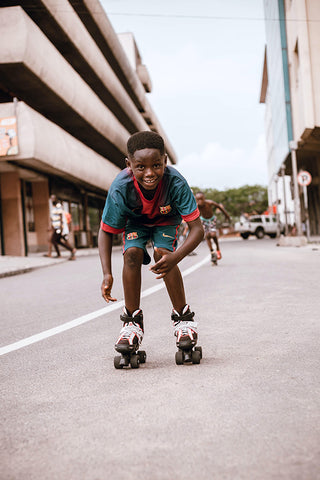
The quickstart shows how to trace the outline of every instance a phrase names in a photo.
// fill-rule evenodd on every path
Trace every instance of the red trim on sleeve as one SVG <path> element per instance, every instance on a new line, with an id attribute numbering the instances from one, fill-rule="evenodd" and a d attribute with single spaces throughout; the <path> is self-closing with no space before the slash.
<path id="1" fill-rule="evenodd" d="M 181 215 L 184 221 L 185 220 L 187 222 L 193 221 L 194 220 L 200 216 L 200 213 L 198 207 L 190 214 L 186 215 Z"/>
<path id="2" fill-rule="evenodd" d="M 100 226 L 102 230 L 108 233 L 118 234 L 124 232 L 125 228 L 117 229 L 110 226 L 106 224 L 102 221 L 101 222 Z"/>

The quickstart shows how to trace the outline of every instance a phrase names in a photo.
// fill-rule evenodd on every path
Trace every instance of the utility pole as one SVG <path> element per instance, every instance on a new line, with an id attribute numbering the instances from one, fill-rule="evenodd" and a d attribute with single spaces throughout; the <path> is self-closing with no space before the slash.
<path id="1" fill-rule="evenodd" d="M 299 191 L 297 175 L 298 175 L 297 170 L 297 164 L 296 151 L 298 146 L 296 141 L 289 141 L 289 145 L 291 152 L 292 171 L 294 196 L 295 224 L 296 222 L 297 234 L 298 236 L 302 236 L 301 214 L 300 205 Z"/>
<path id="2" fill-rule="evenodd" d="M 281 172 L 283 189 L 284 205 L 285 224 L 285 235 L 289 234 L 288 233 L 288 230 L 287 205 L 286 191 L 285 178 L 285 166 L 283 163 L 281 166 Z"/>

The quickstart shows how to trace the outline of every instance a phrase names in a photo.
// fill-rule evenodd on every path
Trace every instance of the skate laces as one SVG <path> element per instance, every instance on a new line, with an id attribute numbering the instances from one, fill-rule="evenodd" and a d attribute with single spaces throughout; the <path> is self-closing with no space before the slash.
<path id="1" fill-rule="evenodd" d="M 139 338 L 142 337 L 143 337 L 143 332 L 139 324 L 138 324 L 134 322 L 126 322 L 120 332 L 122 338 L 127 338 L 131 337 L 132 334 L 136 334 Z"/>
<path id="2" fill-rule="evenodd" d="M 174 330 L 174 335 L 184 336 L 187 335 L 191 337 L 192 339 L 192 333 L 197 333 L 197 329 L 198 323 L 193 321 L 179 321 L 181 322 L 176 322 L 174 325 L 175 329 Z"/>
<path id="3" fill-rule="evenodd" d="M 126 322 L 120 332 L 120 335 L 116 343 L 116 345 L 127 343 L 127 344 L 132 346 L 132 345 L 136 344 L 140 345 L 142 341 L 143 337 L 143 331 L 140 327 L 140 325 L 139 325 L 134 322 Z"/>

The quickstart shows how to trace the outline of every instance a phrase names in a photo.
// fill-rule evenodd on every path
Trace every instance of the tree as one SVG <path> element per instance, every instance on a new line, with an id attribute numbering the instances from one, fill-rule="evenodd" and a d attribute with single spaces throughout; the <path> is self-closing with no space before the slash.
<path id="1" fill-rule="evenodd" d="M 238 220 L 241 214 L 245 213 L 254 214 L 260 214 L 267 210 L 268 206 L 268 198 L 267 187 L 259 185 L 244 185 L 246 186 L 221 191 L 214 189 L 201 189 L 197 187 L 192 187 L 194 194 L 201 191 L 205 194 L 206 198 L 213 200 L 218 203 L 222 203 L 224 207 L 234 221 Z M 224 215 L 219 214 L 218 218 L 224 219 Z"/>

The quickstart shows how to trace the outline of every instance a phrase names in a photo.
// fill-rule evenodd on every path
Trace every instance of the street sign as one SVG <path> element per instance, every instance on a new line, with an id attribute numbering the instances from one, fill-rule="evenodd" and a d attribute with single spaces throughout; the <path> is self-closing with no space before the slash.
<path id="1" fill-rule="evenodd" d="M 312 178 L 311 174 L 307 171 L 300 171 L 297 176 L 298 184 L 301 186 L 307 186 L 311 184 Z"/>

